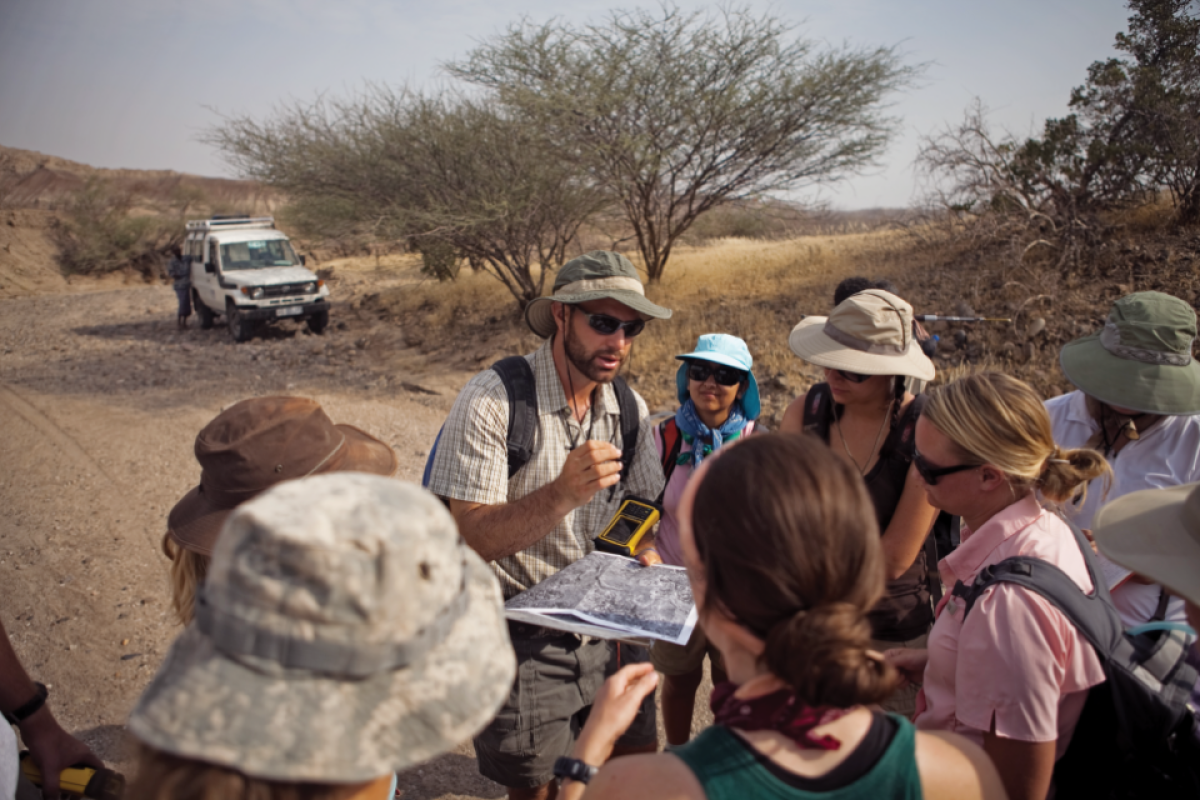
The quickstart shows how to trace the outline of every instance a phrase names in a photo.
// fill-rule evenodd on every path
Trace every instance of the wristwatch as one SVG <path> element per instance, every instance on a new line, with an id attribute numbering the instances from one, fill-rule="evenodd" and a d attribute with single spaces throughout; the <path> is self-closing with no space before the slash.
<path id="1" fill-rule="evenodd" d="M 10 712 L 3 712 L 4 718 L 11 724 L 16 725 L 27 719 L 41 709 L 45 703 L 48 696 L 48 688 L 40 682 L 34 682 L 35 692 L 33 697 L 22 705 Z"/>
<path id="2" fill-rule="evenodd" d="M 578 759 L 567 757 L 557 757 L 553 767 L 553 775 L 561 782 L 567 780 L 574 780 L 586 785 L 597 773 L 599 769 Z"/>

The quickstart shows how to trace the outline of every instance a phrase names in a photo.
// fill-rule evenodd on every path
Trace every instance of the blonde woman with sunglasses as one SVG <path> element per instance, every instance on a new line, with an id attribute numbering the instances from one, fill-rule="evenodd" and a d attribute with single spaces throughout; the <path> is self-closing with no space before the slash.
<path id="1" fill-rule="evenodd" d="M 911 306 L 899 297 L 882 289 L 869 289 L 849 297 L 836 306 L 829 317 L 806 317 L 792 330 L 788 344 L 798 357 L 824 368 L 825 379 L 789 405 L 781 425 L 782 432 L 808 432 L 817 436 L 860 474 L 871 497 L 880 531 L 887 584 L 886 594 L 869 616 L 875 648 L 922 647 L 933 620 L 933 603 L 940 588 L 934 566 L 936 559 L 929 533 L 937 512 L 927 501 L 912 466 L 914 430 L 924 399 L 905 391 L 906 377 L 929 381 L 935 376 L 934 366 L 915 339 Z M 915 687 L 898 691 L 883 705 L 888 711 L 909 715 L 915 710 Z"/>
<path id="2" fill-rule="evenodd" d="M 949 595 L 940 605 L 927 650 L 888 651 L 884 656 L 913 682 L 924 683 L 915 720 L 918 729 L 954 731 L 983 746 L 996 765 L 1012 800 L 1040 800 L 1049 794 L 1055 761 L 1066 751 L 1090 688 L 1105 678 L 1095 650 L 1059 610 L 1035 592 L 1009 583 L 987 588 L 966 618 L 964 605 Z M 1101 453 L 1088 449 L 1063 450 L 1055 443 L 1048 414 L 1039 396 L 1027 384 L 1001 373 L 982 373 L 963 378 L 932 392 L 917 425 L 915 466 L 932 505 L 963 518 L 962 545 L 938 564 L 947 585 L 960 581 L 969 586 L 982 570 L 1011 556 L 1033 556 L 1062 570 L 1087 594 L 1094 590 L 1082 552 L 1069 525 L 1039 502 L 1064 503 L 1082 497 L 1089 481 L 1112 474 Z"/>

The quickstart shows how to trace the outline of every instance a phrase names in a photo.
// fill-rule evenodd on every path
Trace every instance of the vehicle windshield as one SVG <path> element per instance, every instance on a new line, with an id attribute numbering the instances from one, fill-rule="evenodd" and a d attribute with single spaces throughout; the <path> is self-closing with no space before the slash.
<path id="1" fill-rule="evenodd" d="M 221 268 L 228 271 L 292 266 L 301 264 L 289 242 L 283 239 L 269 239 L 238 242 L 220 245 Z"/>

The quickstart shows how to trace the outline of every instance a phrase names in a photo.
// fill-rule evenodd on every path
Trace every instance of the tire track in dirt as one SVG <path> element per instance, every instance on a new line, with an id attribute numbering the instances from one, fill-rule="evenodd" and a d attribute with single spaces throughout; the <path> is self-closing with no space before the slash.
<path id="1" fill-rule="evenodd" d="M 107 472 L 101 464 L 79 444 L 77 440 L 65 431 L 29 401 L 16 392 L 11 386 L 0 383 L 0 405 L 4 405 L 14 414 L 39 431 L 44 436 L 91 466 L 117 488 L 121 488 L 121 483 Z"/>

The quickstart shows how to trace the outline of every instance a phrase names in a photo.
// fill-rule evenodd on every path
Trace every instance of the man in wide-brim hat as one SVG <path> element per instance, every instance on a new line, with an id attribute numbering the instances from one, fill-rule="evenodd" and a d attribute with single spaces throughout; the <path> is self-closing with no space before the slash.
<path id="1" fill-rule="evenodd" d="M 1185 301 L 1159 291 L 1133 293 L 1116 301 L 1100 331 L 1065 344 L 1059 356 L 1063 372 L 1078 390 L 1047 401 L 1055 441 L 1064 449 L 1090 447 L 1103 453 L 1114 471 L 1111 486 L 1099 478 L 1090 485 L 1084 503 L 1065 509 L 1081 528 L 1091 528 L 1102 505 L 1144 489 L 1164 490 L 1200 480 L 1200 365 L 1192 355 L 1197 334 L 1197 314 Z M 1108 570 L 1113 601 L 1128 627 L 1154 620 L 1184 621 L 1184 603 L 1157 583 L 1129 571 Z"/>
<path id="2" fill-rule="evenodd" d="M 503 378 L 494 368 L 474 376 L 460 393 L 441 432 L 430 466 L 429 489 L 446 500 L 464 538 L 491 565 L 508 600 L 589 553 L 598 534 L 627 494 L 651 499 L 660 493 L 662 476 L 650 430 L 637 434 L 636 447 L 625 441 L 619 391 L 642 421 L 648 413 L 643 399 L 616 381 L 635 339 L 650 319 L 668 319 L 672 312 L 647 299 L 636 268 L 620 253 L 593 250 L 559 268 L 551 295 L 531 301 L 524 314 L 529 327 L 548 342 L 515 366 L 536 389 L 537 427 L 529 459 L 510 475 L 507 445 L 512 408 Z M 616 645 L 547 629 L 509 623 L 520 677 L 496 720 L 475 741 L 481 774 L 508 788 L 510 797 L 543 797 L 549 794 L 555 758 L 568 755 L 583 714 L 606 676 L 614 670 Z M 657 742 L 652 699 L 621 742 L 627 749 L 653 749 Z M 622 450 L 629 466 L 622 475 Z"/>

